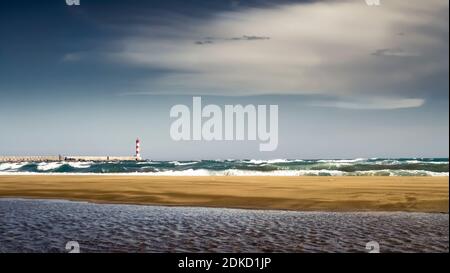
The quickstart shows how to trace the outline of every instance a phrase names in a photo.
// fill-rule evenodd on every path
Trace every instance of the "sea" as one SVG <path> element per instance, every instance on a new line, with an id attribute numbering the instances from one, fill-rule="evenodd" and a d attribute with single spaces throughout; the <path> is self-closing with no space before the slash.
<path id="1" fill-rule="evenodd" d="M 383 253 L 398 252 L 449 252 L 449 215 L 437 213 L 375 212 L 308 212 L 189 207 L 177 207 L 134 205 L 102 204 L 56 200 L 36 200 L 0 198 L 0 253 L 20 252 L 29 253 L 53 252 L 57 253 L 78 252 L 141 252 L 145 253 L 188 252 L 255 252 L 259 253 L 272 252 L 320 252 L 352 252 L 361 253 L 374 251 Z"/>
<path id="2" fill-rule="evenodd" d="M 0 175 L 17 174 L 81 174 L 138 175 L 184 176 L 449 176 L 449 158 L 358 158 L 356 159 L 285 159 L 257 160 L 253 159 L 239 160 L 230 159 L 226 160 L 200 160 L 178 161 L 161 161 L 147 160 L 143 161 L 93 162 L 9 162 L 0 163 Z"/>

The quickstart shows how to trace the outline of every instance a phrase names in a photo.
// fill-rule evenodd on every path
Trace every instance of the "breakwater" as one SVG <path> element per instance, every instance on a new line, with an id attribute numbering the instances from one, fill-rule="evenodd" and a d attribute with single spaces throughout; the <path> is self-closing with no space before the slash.
<path id="1" fill-rule="evenodd" d="M 107 161 L 135 161 L 139 159 L 135 156 L 65 156 L 60 155 L 56 156 L 0 156 L 0 162 L 43 162 L 66 161 L 92 161 L 96 162 Z"/>

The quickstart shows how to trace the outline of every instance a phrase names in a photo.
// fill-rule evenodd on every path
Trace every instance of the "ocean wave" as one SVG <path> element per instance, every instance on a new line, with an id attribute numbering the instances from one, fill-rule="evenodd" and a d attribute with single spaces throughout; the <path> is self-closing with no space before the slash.
<path id="1" fill-rule="evenodd" d="M 249 160 L 242 161 L 242 162 L 249 163 L 257 165 L 266 164 L 272 164 L 287 163 L 300 162 L 304 162 L 304 160 L 298 159 L 293 160 L 291 159 L 278 159 L 262 160 L 253 159 Z"/>
<path id="2" fill-rule="evenodd" d="M 12 163 L 6 162 L 8 163 L 0 163 L 0 171 L 11 170 L 15 170 L 19 169 L 24 166 L 28 164 L 28 162 L 22 162 L 18 163 L 14 162 Z"/>
<path id="3" fill-rule="evenodd" d="M 151 160 L 147 160 L 145 161 L 141 161 L 135 162 L 135 164 L 140 165 L 152 165 L 161 164 L 162 161 L 155 161 Z"/>
<path id="4" fill-rule="evenodd" d="M 450 173 L 446 172 L 437 172 L 421 170 L 393 170 L 385 169 L 387 170 L 367 171 L 358 171 L 354 172 L 355 177 L 356 176 L 429 176 L 444 177 L 448 177 Z M 354 174 L 350 172 L 347 176 L 350 176 Z"/>
<path id="5" fill-rule="evenodd" d="M 449 161 L 436 161 L 438 162 L 427 161 L 423 162 L 425 161 L 415 160 L 406 160 L 405 162 L 408 164 L 439 164 L 437 165 L 442 164 L 449 164 Z"/>
<path id="6" fill-rule="evenodd" d="M 69 166 L 76 169 L 86 169 L 91 167 L 93 163 L 94 162 L 40 162 L 42 163 L 38 163 L 36 169 L 40 171 L 48 171 L 55 170 L 63 166 Z"/>
<path id="7" fill-rule="evenodd" d="M 405 159 L 364 159 L 357 159 L 279 159 L 261 160 L 253 159 L 220 161 L 216 160 L 164 161 L 152 161 L 132 162 L 128 161 L 114 162 L 74 162 L 70 161 L 52 162 L 18 162 L 0 163 L 0 172 L 14 174 L 25 173 L 63 174 L 67 173 L 74 174 L 88 173 L 109 174 L 123 174 L 128 175 L 136 173 L 140 175 L 185 175 L 189 176 L 200 175 L 239 175 L 246 176 L 250 175 L 263 176 L 297 176 L 301 175 L 348 176 L 354 175 L 399 176 L 448 176 L 449 171 L 448 164 L 448 159 L 415 159 L 411 158 Z"/>
<path id="8" fill-rule="evenodd" d="M 65 163 L 73 168 L 78 168 L 83 169 L 90 168 L 92 166 L 93 162 L 67 162 L 69 163 Z"/>
<path id="9" fill-rule="evenodd" d="M 109 173 L 81 172 L 67 172 L 63 173 L 51 172 L 47 173 L 37 172 L 10 172 L 0 171 L 0 175 L 78 175 L 125 176 L 423 176 L 444 177 L 448 177 L 449 173 L 436 172 L 415 170 L 416 171 L 406 170 L 398 170 L 394 171 L 390 170 L 372 171 L 366 171 L 346 172 L 334 170 L 279 170 L 267 172 L 261 171 L 253 171 L 232 169 L 219 171 L 216 171 L 204 169 L 189 169 L 180 171 L 169 170 L 153 172 L 131 172 Z"/>
<path id="10" fill-rule="evenodd" d="M 37 165 L 37 169 L 41 171 L 47 171 L 56 169 L 64 165 L 64 163 L 60 162 L 42 162 Z"/>
<path id="11" fill-rule="evenodd" d="M 352 163 L 366 161 L 368 160 L 364 158 L 357 158 L 355 159 L 325 159 L 317 160 L 317 162 L 326 163 Z"/>
<path id="12" fill-rule="evenodd" d="M 282 163 L 286 163 L 290 161 L 286 159 L 280 159 L 266 160 L 262 160 L 250 159 L 252 160 L 245 161 L 243 162 L 247 162 L 253 164 L 258 164 L 256 165 L 263 164 L 267 164 Z"/>
<path id="13" fill-rule="evenodd" d="M 181 166 L 192 165 L 198 163 L 198 161 L 188 161 L 184 162 L 176 161 L 171 161 L 168 163 L 174 164 L 176 166 Z"/>

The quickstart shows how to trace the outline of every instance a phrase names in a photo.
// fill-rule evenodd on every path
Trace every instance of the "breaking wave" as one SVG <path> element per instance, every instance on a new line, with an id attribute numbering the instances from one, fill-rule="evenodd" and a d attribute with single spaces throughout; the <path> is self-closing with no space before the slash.
<path id="1" fill-rule="evenodd" d="M 367 159 L 359 158 L 357 159 L 283 159 L 261 160 L 252 159 L 242 160 L 233 160 L 165 161 L 142 161 L 138 162 L 132 161 L 108 162 L 29 162 L 10 162 L 0 163 L 0 174 L 104 174 L 127 175 L 194 176 L 449 176 L 449 163 L 448 158 L 427 158 L 385 159 L 375 158 Z"/>

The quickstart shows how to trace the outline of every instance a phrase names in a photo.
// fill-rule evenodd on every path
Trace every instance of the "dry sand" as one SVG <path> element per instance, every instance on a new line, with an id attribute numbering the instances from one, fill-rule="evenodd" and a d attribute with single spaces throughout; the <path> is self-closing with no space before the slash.
<path id="1" fill-rule="evenodd" d="M 104 203 L 142 204 L 214 207 L 265 209 L 279 209 L 309 211 L 394 211 L 439 212 L 449 213 L 449 177 L 309 177 L 305 176 L 295 177 L 231 177 L 221 176 L 199 177 L 162 177 L 140 176 L 87 176 L 25 175 L 15 176 L 0 176 L 0 197 L 18 197 L 48 199 L 80 200 Z"/>

